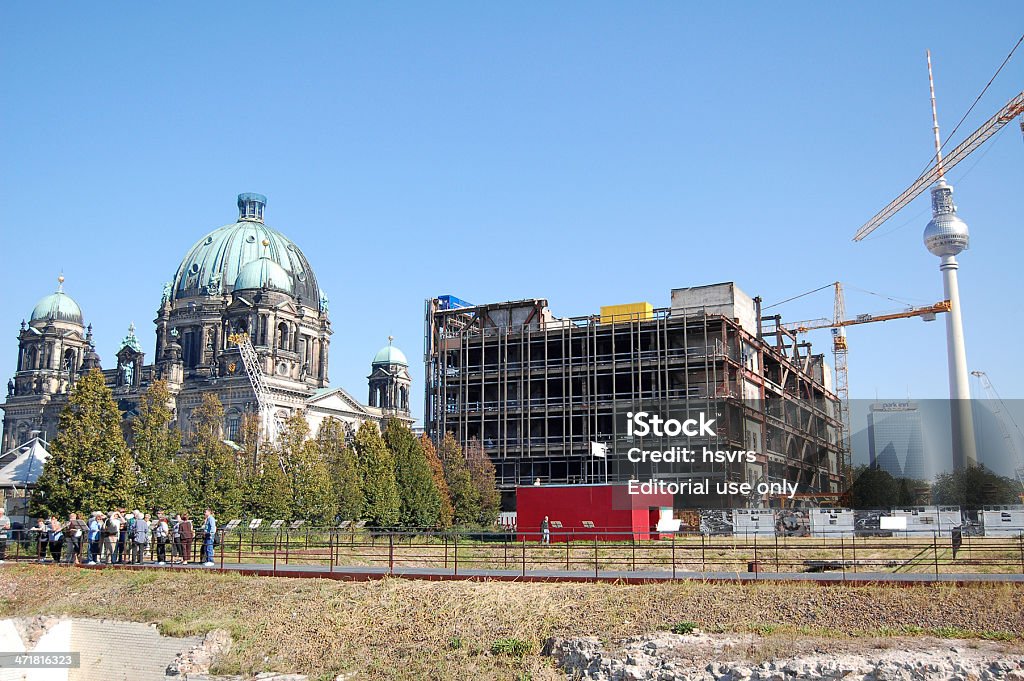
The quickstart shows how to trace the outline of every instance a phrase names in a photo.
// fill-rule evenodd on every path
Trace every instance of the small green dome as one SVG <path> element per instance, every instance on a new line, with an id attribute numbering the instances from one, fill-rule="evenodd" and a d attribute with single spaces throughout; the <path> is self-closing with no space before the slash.
<path id="1" fill-rule="evenodd" d="M 283 267 L 268 257 L 264 256 L 243 266 L 239 272 L 233 286 L 234 290 L 269 288 L 283 291 L 289 294 L 293 292 L 292 278 Z"/>
<path id="2" fill-rule="evenodd" d="M 30 322 L 45 321 L 61 321 L 83 325 L 83 317 L 80 307 L 70 296 L 63 292 L 63 275 L 57 279 L 60 283 L 56 292 L 43 298 L 36 304 L 31 313 Z"/>
<path id="3" fill-rule="evenodd" d="M 391 339 L 389 336 L 389 344 L 378 351 L 375 356 L 372 363 L 373 366 L 380 365 L 399 365 L 408 367 L 408 362 L 406 357 L 402 351 L 391 344 Z"/>

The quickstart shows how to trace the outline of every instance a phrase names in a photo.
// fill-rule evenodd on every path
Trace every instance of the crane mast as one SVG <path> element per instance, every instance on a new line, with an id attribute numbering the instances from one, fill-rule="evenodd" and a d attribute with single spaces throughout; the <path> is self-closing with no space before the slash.
<path id="1" fill-rule="evenodd" d="M 845 328 L 849 326 L 920 316 L 924 321 L 933 321 L 939 313 L 950 312 L 950 301 L 940 301 L 932 305 L 911 307 L 903 311 L 883 314 L 862 314 L 850 319 L 846 319 L 845 303 L 842 283 L 837 281 L 833 283 L 834 295 L 834 305 L 833 316 L 831 320 L 824 318 L 784 324 L 783 328 L 794 333 L 804 333 L 811 330 L 826 328 L 832 329 L 834 366 L 836 379 L 835 392 L 840 404 L 840 412 L 843 429 L 841 437 L 841 446 L 844 466 L 849 470 L 852 466 L 851 425 L 848 378 L 848 344 Z"/>
<path id="2" fill-rule="evenodd" d="M 260 418 L 261 431 L 260 435 L 273 443 L 276 439 L 277 433 L 276 422 L 273 416 L 273 407 L 269 398 L 269 391 L 266 386 L 258 358 L 248 333 L 236 333 L 229 336 L 228 340 L 236 345 L 239 349 L 242 361 L 255 396 Z"/>
<path id="3" fill-rule="evenodd" d="M 842 324 L 845 318 L 845 304 L 841 281 L 833 283 L 834 289 L 834 312 L 832 333 L 833 339 L 833 351 L 836 380 L 836 394 L 840 402 L 840 413 L 842 426 L 841 441 L 842 459 L 844 468 L 846 472 L 852 471 L 851 420 L 849 398 L 847 354 L 848 347 L 845 329 Z"/>
<path id="4" fill-rule="evenodd" d="M 990 380 L 986 372 L 982 371 L 971 371 L 972 375 L 978 378 L 989 397 L 993 402 L 993 411 L 999 425 L 1008 450 L 1013 456 L 1013 462 L 1015 469 L 1015 475 L 1019 485 L 1024 489 L 1024 462 L 1021 458 L 1021 454 L 1015 439 L 1006 422 L 1007 417 L 1013 419 L 1005 413 L 1005 405 Z M 1018 433 L 1021 431 L 1018 426 Z"/>

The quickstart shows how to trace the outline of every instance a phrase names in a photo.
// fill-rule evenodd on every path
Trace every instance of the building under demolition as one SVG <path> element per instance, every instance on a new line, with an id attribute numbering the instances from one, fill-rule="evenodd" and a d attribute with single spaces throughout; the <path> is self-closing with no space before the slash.
<path id="1" fill-rule="evenodd" d="M 829 367 L 775 317 L 762 318 L 759 299 L 752 299 L 732 283 L 672 290 L 670 307 L 655 309 L 648 303 L 603 307 L 600 314 L 569 318 L 555 317 L 542 298 L 472 306 L 449 295 L 427 300 L 425 316 L 425 431 L 436 441 L 450 431 L 464 446 L 482 446 L 495 464 L 499 486 L 508 502 L 516 485 L 622 483 L 631 479 L 702 480 L 757 483 L 789 481 L 798 485 L 800 494 L 834 494 L 840 492 L 848 464 L 842 450 L 840 403 L 832 390 Z M 696 418 L 702 413 L 717 419 L 713 438 L 705 432 L 668 438 L 640 437 L 626 429 L 627 416 L 642 411 L 677 420 Z M 626 455 L 630 449 L 655 450 L 682 445 L 694 450 L 747 450 L 754 455 L 735 461 L 634 462 Z M 712 497 L 692 501 L 701 506 L 770 502 L 765 498 Z M 608 454 L 594 457 L 594 443 Z"/>

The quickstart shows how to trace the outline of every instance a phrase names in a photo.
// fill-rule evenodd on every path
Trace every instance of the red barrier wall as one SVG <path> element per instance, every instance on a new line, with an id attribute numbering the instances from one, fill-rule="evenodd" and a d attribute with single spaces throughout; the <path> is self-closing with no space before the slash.
<path id="1" fill-rule="evenodd" d="M 652 538 L 651 528 L 656 524 L 657 511 L 652 517 L 651 508 L 673 507 L 672 494 L 629 495 L 627 485 L 603 485 L 553 485 L 516 487 L 518 540 L 540 541 L 540 525 L 545 515 L 552 521 L 562 521 L 563 528 L 551 527 L 551 542 L 572 539 L 593 539 L 596 535 L 599 540 L 628 541 L 631 531 L 638 540 Z M 595 529 L 585 528 L 582 523 L 586 520 L 594 522 Z"/>

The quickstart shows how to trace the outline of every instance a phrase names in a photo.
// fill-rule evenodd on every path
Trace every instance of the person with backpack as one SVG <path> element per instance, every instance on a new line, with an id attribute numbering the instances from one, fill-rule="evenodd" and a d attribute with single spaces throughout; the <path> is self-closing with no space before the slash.
<path id="1" fill-rule="evenodd" d="M 217 529 L 215 517 L 211 509 L 207 508 L 205 511 L 205 519 L 203 525 L 203 554 L 204 566 L 214 566 L 213 558 L 214 552 L 214 546 Z"/>
<path id="2" fill-rule="evenodd" d="M 153 533 L 157 542 L 157 559 L 158 565 L 166 565 L 166 548 L 169 540 L 170 530 L 165 515 L 161 512 L 155 522 L 155 528 Z"/>
<path id="3" fill-rule="evenodd" d="M 142 564 L 151 539 L 151 530 L 149 525 L 145 520 L 141 512 L 135 510 L 134 521 L 131 527 L 132 551 L 132 562 L 136 564 Z"/>
<path id="4" fill-rule="evenodd" d="M 179 526 L 179 531 L 181 540 L 182 564 L 187 565 L 192 557 L 193 545 L 193 541 L 195 537 L 195 533 L 193 524 L 187 512 L 182 515 L 182 520 Z"/>
<path id="5" fill-rule="evenodd" d="M 67 524 L 64 526 L 63 530 L 65 541 L 65 560 L 68 565 L 77 564 L 80 562 L 80 557 L 83 539 L 85 539 L 89 529 L 85 521 L 79 519 L 77 513 L 70 513 Z"/>
<path id="6" fill-rule="evenodd" d="M 119 516 L 117 511 L 111 511 L 110 516 L 106 518 L 103 524 L 102 537 L 102 559 L 108 566 L 116 562 L 116 548 L 115 548 L 119 533 Z"/>

